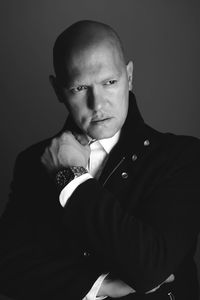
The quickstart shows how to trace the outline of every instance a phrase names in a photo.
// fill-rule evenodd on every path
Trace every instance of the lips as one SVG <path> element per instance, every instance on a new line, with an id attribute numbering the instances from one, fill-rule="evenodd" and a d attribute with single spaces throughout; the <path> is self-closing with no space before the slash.
<path id="1" fill-rule="evenodd" d="M 95 115 L 91 118 L 91 122 L 100 122 L 105 121 L 111 119 L 111 117 L 103 114 L 97 114 L 99 115 Z"/>
<path id="2" fill-rule="evenodd" d="M 106 118 L 97 119 L 93 119 L 92 118 L 91 123 L 95 124 L 93 123 L 97 124 L 99 123 L 99 124 L 110 120 L 112 118 L 108 117 Z"/>
<path id="3" fill-rule="evenodd" d="M 93 122 L 100 122 L 110 119 L 108 118 L 103 118 L 101 119 L 95 119 L 91 121 Z"/>

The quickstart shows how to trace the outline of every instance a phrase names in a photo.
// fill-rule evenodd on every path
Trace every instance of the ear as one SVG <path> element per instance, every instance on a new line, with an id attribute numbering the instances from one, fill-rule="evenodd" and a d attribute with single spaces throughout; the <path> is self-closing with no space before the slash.
<path id="1" fill-rule="evenodd" d="M 52 75 L 50 75 L 49 78 L 50 83 L 54 90 L 56 95 L 57 95 L 57 97 L 59 101 L 60 102 L 62 103 L 63 102 L 62 91 L 60 86 L 56 77 Z"/>
<path id="2" fill-rule="evenodd" d="M 126 66 L 128 79 L 129 92 L 130 91 L 131 91 L 133 87 L 133 62 L 131 61 L 130 60 Z"/>

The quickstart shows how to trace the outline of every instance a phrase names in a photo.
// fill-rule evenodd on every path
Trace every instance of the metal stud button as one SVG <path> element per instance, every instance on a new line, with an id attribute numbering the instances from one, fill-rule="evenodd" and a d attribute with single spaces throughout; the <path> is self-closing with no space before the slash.
<path id="1" fill-rule="evenodd" d="M 149 146 L 150 145 L 150 141 L 148 139 L 144 141 L 144 146 Z"/>
<path id="2" fill-rule="evenodd" d="M 85 252 L 82 254 L 86 257 L 90 256 L 90 253 L 86 252 Z"/>
<path id="3" fill-rule="evenodd" d="M 121 175 L 123 179 L 127 179 L 128 177 L 128 173 L 124 172 L 121 174 Z"/>
<path id="4" fill-rule="evenodd" d="M 132 161 L 136 161 L 137 160 L 137 156 L 138 155 L 134 154 L 132 156 Z"/>

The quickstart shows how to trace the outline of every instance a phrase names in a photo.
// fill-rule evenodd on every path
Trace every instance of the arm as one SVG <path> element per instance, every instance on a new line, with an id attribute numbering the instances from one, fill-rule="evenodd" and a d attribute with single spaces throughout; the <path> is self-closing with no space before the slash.
<path id="1" fill-rule="evenodd" d="M 80 299 L 85 296 L 102 272 L 100 268 L 91 264 L 81 253 L 78 247 L 73 247 L 74 251 L 70 251 L 69 247 L 73 241 L 63 228 L 62 220 L 63 210 L 59 203 L 57 192 L 54 186 L 40 162 L 40 157 L 44 150 L 44 145 L 40 146 L 37 145 L 19 155 L 16 162 L 9 202 L 3 215 L 0 220 L 0 291 L 15 298 L 24 299 L 36 299 L 40 298 L 57 299 L 73 299 L 73 297 Z"/>
<path id="2" fill-rule="evenodd" d="M 198 216 L 199 206 L 199 202 L 195 200 L 199 198 L 199 161 L 191 159 L 184 159 L 189 157 L 187 151 L 182 151 L 183 156 L 173 169 L 173 165 L 168 173 L 159 183 L 149 196 L 145 203 L 143 199 L 134 199 L 136 195 L 130 193 L 130 202 L 138 200 L 143 202 L 144 206 L 140 213 L 137 212 L 137 218 L 131 207 L 127 212 L 122 208 L 120 200 L 107 190 L 94 179 L 90 179 L 79 186 L 74 192 L 65 208 L 65 214 L 63 220 L 66 228 L 71 228 L 73 234 L 77 236 L 81 242 L 85 243 L 89 252 L 103 258 L 111 267 L 111 272 L 118 274 L 119 278 L 126 282 L 137 291 L 145 292 L 154 288 L 166 280 L 179 266 L 194 244 L 199 228 L 199 220 Z M 193 147 L 192 152 L 194 157 L 198 158 L 197 151 L 195 156 Z"/>
<path id="3" fill-rule="evenodd" d="M 64 224 L 73 228 L 73 232 L 87 243 L 88 251 L 104 257 L 107 261 L 112 262 L 113 269 L 120 277 L 137 291 L 145 292 L 153 288 L 163 282 L 170 274 L 174 273 L 192 247 L 199 230 L 199 200 L 198 188 L 195 182 L 185 182 L 180 186 L 174 178 L 168 182 L 163 183 L 152 195 L 148 200 L 151 204 L 144 207 L 141 217 L 134 217 L 134 212 L 125 212 L 117 199 L 93 179 L 92 179 L 79 186 L 72 196 L 65 209 L 65 215 L 63 219 Z M 79 220 L 78 224 L 73 220 Z M 90 192 L 88 196 L 88 189 Z"/>

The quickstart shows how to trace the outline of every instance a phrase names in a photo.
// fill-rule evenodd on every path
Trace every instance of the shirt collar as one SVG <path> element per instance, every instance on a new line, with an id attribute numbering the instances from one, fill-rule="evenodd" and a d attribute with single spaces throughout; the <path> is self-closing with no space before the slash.
<path id="1" fill-rule="evenodd" d="M 120 135 L 120 129 L 115 135 L 110 138 L 109 138 L 98 140 L 102 147 L 103 147 L 107 154 L 109 154 L 113 147 L 115 146 L 119 139 Z"/>

